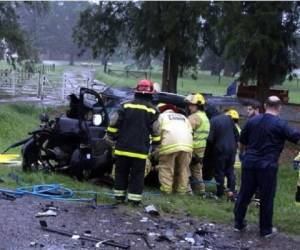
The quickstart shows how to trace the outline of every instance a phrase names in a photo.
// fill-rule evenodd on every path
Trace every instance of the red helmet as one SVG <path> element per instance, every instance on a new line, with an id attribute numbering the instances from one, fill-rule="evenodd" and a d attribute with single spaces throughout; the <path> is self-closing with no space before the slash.
<path id="1" fill-rule="evenodd" d="M 151 80 L 144 79 L 139 81 L 135 90 L 135 93 L 148 94 L 153 94 L 155 92 L 153 82 L 149 81 Z"/>
<path id="2" fill-rule="evenodd" d="M 179 109 L 174 105 L 173 104 L 169 104 L 161 103 L 162 104 L 158 104 L 158 106 L 157 106 L 160 112 L 161 113 L 162 113 L 167 110 L 172 110 L 176 113 L 179 113 Z"/>

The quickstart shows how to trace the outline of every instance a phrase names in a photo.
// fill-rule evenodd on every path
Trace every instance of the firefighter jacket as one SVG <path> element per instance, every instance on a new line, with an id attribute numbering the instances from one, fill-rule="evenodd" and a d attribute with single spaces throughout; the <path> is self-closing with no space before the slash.
<path id="1" fill-rule="evenodd" d="M 188 118 L 191 124 L 193 131 L 193 148 L 196 149 L 201 149 L 199 154 L 201 154 L 200 157 L 204 157 L 203 156 L 205 150 L 210 129 L 210 123 L 204 111 L 199 111 L 189 116 Z"/>
<path id="2" fill-rule="evenodd" d="M 160 140 L 158 117 L 159 113 L 153 105 L 145 99 L 136 96 L 133 101 L 123 103 L 118 111 L 111 117 L 109 126 L 107 129 L 107 133 L 109 137 L 116 141 L 114 154 L 118 156 L 124 156 L 142 159 L 147 159 L 150 147 L 150 143 L 155 144 L 159 144 Z"/>
<path id="3" fill-rule="evenodd" d="M 188 120 L 184 115 L 176 113 L 171 110 L 167 110 L 159 116 L 159 120 L 161 136 L 161 144 L 159 148 L 159 154 L 164 155 L 182 151 L 187 152 L 193 152 L 192 143 L 193 145 L 192 129 L 190 124 Z"/>
<path id="4" fill-rule="evenodd" d="M 241 133 L 241 129 L 239 125 L 237 124 L 234 125 L 236 126 L 239 136 Z"/>

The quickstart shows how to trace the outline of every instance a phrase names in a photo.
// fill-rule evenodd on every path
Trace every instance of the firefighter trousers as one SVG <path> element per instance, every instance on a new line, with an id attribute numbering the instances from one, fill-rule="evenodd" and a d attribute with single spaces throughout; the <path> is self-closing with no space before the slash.
<path id="1" fill-rule="evenodd" d="M 191 153 L 182 151 L 177 152 L 165 155 L 160 155 L 159 160 L 159 179 L 161 187 L 160 188 L 162 192 L 167 193 L 178 192 L 176 193 L 185 194 L 188 190 L 189 172 L 188 168 L 191 161 Z"/>
<path id="2" fill-rule="evenodd" d="M 121 156 L 116 156 L 115 180 L 115 184 L 114 188 L 115 198 L 118 200 L 125 200 L 128 189 L 128 201 L 140 202 L 142 199 L 142 195 L 144 184 L 144 177 L 146 160 L 131 157 Z"/>
<path id="3" fill-rule="evenodd" d="M 225 186 L 224 188 L 225 178 L 226 176 L 227 180 L 227 187 L 229 191 L 234 192 L 235 190 L 236 180 L 234 170 L 235 157 L 235 153 L 232 154 L 216 156 L 215 155 L 213 162 L 214 162 L 215 170 L 215 179 L 217 183 L 217 191 L 216 196 L 220 197 L 224 195 Z"/>
<path id="4" fill-rule="evenodd" d="M 203 158 L 202 156 L 205 149 L 194 149 L 194 153 L 192 154 L 195 154 L 197 159 L 199 159 L 194 162 L 193 160 L 190 165 L 191 181 L 191 187 L 193 191 L 197 194 L 200 194 L 205 192 L 205 185 L 203 181 Z"/>

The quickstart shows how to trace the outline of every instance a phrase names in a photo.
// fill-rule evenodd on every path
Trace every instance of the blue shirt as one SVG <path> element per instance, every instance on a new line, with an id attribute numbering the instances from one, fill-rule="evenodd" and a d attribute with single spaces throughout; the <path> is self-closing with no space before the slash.
<path id="1" fill-rule="evenodd" d="M 271 114 L 261 114 L 250 119 L 246 124 L 241 133 L 240 140 L 241 144 L 246 145 L 246 150 L 245 155 L 243 161 L 243 168 L 256 168 L 277 167 L 279 158 L 284 146 L 285 141 L 287 140 L 291 142 L 296 143 L 300 140 L 300 133 L 296 130 L 288 126 L 287 122 L 283 121 L 278 117 Z"/>

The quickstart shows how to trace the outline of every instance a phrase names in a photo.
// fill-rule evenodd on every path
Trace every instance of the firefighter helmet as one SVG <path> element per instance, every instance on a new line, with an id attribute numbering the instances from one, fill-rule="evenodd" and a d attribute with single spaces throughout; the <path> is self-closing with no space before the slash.
<path id="1" fill-rule="evenodd" d="M 180 112 L 179 111 L 179 110 L 175 105 L 171 104 L 163 103 L 159 103 L 157 106 L 158 110 L 159 108 L 160 113 L 162 113 L 167 110 L 172 110 L 176 113 Z"/>
<path id="2" fill-rule="evenodd" d="M 239 120 L 240 116 L 239 118 L 239 113 L 234 109 L 230 109 L 226 111 L 225 114 L 229 116 L 234 120 Z"/>
<path id="3" fill-rule="evenodd" d="M 203 95 L 199 93 L 195 93 L 197 94 L 191 94 L 186 97 L 186 102 L 190 104 L 200 105 L 204 105 L 205 103 L 205 99 Z"/>
<path id="4" fill-rule="evenodd" d="M 153 94 L 155 92 L 153 82 L 149 81 L 151 80 L 144 79 L 139 81 L 135 90 L 135 93 L 148 94 Z"/>

